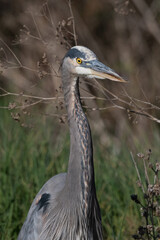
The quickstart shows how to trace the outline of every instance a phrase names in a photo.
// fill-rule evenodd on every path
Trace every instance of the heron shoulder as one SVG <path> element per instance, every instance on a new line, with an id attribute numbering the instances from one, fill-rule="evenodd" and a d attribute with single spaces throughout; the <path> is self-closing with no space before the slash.
<path id="1" fill-rule="evenodd" d="M 34 240 L 38 239 L 39 234 L 42 230 L 47 214 L 46 214 L 51 200 L 56 202 L 56 198 L 61 190 L 62 190 L 65 184 L 66 178 L 66 173 L 63 173 L 56 175 L 48 180 L 43 186 L 38 193 L 33 201 L 27 216 L 26 220 L 23 225 L 19 234 L 18 239 L 19 240 L 26 240 L 30 239 Z M 27 237 L 25 239 L 24 235 L 25 236 Z"/>

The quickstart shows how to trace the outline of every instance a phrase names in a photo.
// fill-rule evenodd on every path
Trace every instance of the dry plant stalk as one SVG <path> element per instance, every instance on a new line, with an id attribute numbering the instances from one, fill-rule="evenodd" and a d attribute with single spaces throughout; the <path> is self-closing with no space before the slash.
<path id="1" fill-rule="evenodd" d="M 55 57 L 55 62 L 49 62 L 47 53 L 50 52 L 51 44 L 50 46 L 49 37 L 45 38 L 40 24 L 37 20 L 37 16 L 43 20 L 45 19 L 48 25 L 54 33 L 55 39 L 55 44 L 62 45 L 65 49 L 69 49 L 73 45 L 77 45 L 77 38 L 75 26 L 75 22 L 72 9 L 71 0 L 68 0 L 68 10 L 70 13 L 70 17 L 66 19 L 63 19 L 56 24 L 53 19 L 47 2 L 42 5 L 39 13 L 30 10 L 30 9 L 26 12 L 31 18 L 32 24 L 35 30 L 34 32 L 32 26 L 28 26 L 24 24 L 19 31 L 19 35 L 16 35 L 16 39 L 13 41 L 13 45 L 20 45 L 25 49 L 26 44 L 32 42 L 32 44 L 39 43 L 44 52 L 43 53 L 37 62 L 35 62 L 34 67 L 30 67 L 26 66 L 22 59 L 20 60 L 18 55 L 14 51 L 4 40 L 0 38 L 0 74 L 4 75 L 3 74 L 4 70 L 6 71 L 15 69 L 23 72 L 28 71 L 32 73 L 36 76 L 36 84 L 31 86 L 31 92 L 33 92 L 33 88 L 37 86 L 40 81 L 50 77 L 51 81 L 60 77 L 58 71 L 54 65 L 58 62 L 60 66 L 60 61 L 57 55 Z M 0 108 L 5 109 L 11 111 L 11 116 L 15 121 L 19 122 L 22 126 L 26 126 L 26 124 L 22 123 L 24 116 L 31 116 L 31 111 L 33 107 L 39 104 L 44 105 L 55 104 L 55 110 L 59 109 L 63 110 L 63 100 L 61 86 L 57 87 L 55 90 L 55 96 L 51 97 L 46 97 L 38 96 L 35 94 L 29 94 L 24 92 L 27 90 L 21 90 L 18 92 L 8 91 L 6 86 L 0 86 L 0 97 L 3 98 L 12 97 L 12 102 L 10 102 L 5 106 L 0 106 Z M 64 123 L 66 116 L 65 114 L 46 113 L 44 107 L 41 115 L 57 117 L 61 123 Z"/>
<path id="2" fill-rule="evenodd" d="M 144 166 L 143 173 L 146 179 L 142 180 L 138 168 L 137 163 L 134 158 L 132 152 L 131 155 L 138 177 L 138 185 L 142 191 L 142 197 L 137 196 L 139 195 L 133 194 L 131 195 L 131 199 L 139 206 L 141 212 L 142 220 L 142 225 L 139 226 L 136 234 L 132 235 L 133 240 L 134 239 L 147 240 L 158 240 L 160 237 L 160 229 L 159 225 L 160 221 L 160 181 L 159 177 L 160 169 L 160 162 L 157 162 L 157 160 L 154 164 L 151 160 L 151 152 L 150 148 L 146 154 L 142 154 L 142 153 L 137 154 L 139 161 L 142 161 Z"/>
<path id="3" fill-rule="evenodd" d="M 92 82 L 85 80 L 85 84 L 86 84 L 96 89 L 96 95 L 89 93 L 87 89 L 81 85 L 81 89 L 88 94 L 82 97 L 83 100 L 94 100 L 93 105 L 96 101 L 96 107 L 90 107 L 90 108 L 85 105 L 83 107 L 90 111 L 103 111 L 109 109 L 119 109 L 125 111 L 128 116 L 128 118 L 132 120 L 134 115 L 137 117 L 145 117 L 157 123 L 160 123 L 160 119 L 156 117 L 160 110 L 160 106 L 153 104 L 148 100 L 138 99 L 129 95 L 124 87 L 122 89 L 121 94 L 118 95 L 113 92 L 109 90 L 101 83 L 96 80 Z M 28 26 L 24 25 L 20 32 L 20 36 L 13 44 L 21 44 L 24 42 L 26 43 L 29 39 L 40 42 L 44 48 L 44 53 L 41 58 L 37 63 L 37 68 L 32 68 L 27 66 L 20 60 L 13 50 L 9 47 L 7 43 L 0 39 L 0 41 L 3 47 L 0 50 L 0 65 L 3 75 L 3 69 L 19 69 L 25 71 L 30 71 L 37 75 L 37 79 L 44 79 L 45 77 L 52 76 L 59 78 L 60 76 L 58 72 L 54 69 L 54 65 L 49 61 L 46 53 L 48 48 L 50 47 L 47 39 L 43 40 L 43 35 L 40 30 L 40 25 L 39 27 L 33 12 L 29 12 L 30 15 L 36 30 L 36 33 L 32 33 L 32 32 Z M 59 89 L 56 91 L 56 95 L 52 97 L 44 97 L 30 94 L 26 94 L 23 92 L 12 92 L 7 90 L 0 86 L 0 97 L 4 97 L 11 96 L 16 100 L 8 104 L 8 106 L 0 106 L 0 108 L 11 110 L 11 111 L 28 109 L 36 105 L 41 104 L 51 104 L 55 102 L 60 106 L 57 106 L 61 109 L 63 98 Z M 68 5 L 70 13 L 70 17 L 68 19 L 60 21 L 56 27 L 52 18 L 47 2 L 42 5 L 42 15 L 48 22 L 48 23 L 53 29 L 56 33 L 56 38 L 60 44 L 65 46 L 66 49 L 70 48 L 73 45 L 77 45 L 77 36 L 75 26 L 75 21 L 72 8 L 71 0 L 68 0 Z M 97 101 L 103 101 L 103 107 L 97 107 Z M 11 62 L 8 58 L 8 55 L 13 57 Z M 125 3 L 128 7 L 129 1 L 125 1 Z M 71 31 L 68 30 L 68 27 L 71 27 Z M 17 105 L 18 99 L 19 101 Z M 12 114 L 12 116 L 16 113 Z"/>

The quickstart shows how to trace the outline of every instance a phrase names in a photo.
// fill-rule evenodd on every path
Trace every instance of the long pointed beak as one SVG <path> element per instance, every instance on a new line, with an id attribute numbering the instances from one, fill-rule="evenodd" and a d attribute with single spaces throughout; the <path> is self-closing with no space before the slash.
<path id="1" fill-rule="evenodd" d="M 97 60 L 93 60 L 89 62 L 88 61 L 87 68 L 88 66 L 91 70 L 91 73 L 93 77 L 101 79 L 108 79 L 113 81 L 122 82 L 126 82 L 126 80 L 125 80 L 116 73 L 116 72 L 99 61 Z"/>

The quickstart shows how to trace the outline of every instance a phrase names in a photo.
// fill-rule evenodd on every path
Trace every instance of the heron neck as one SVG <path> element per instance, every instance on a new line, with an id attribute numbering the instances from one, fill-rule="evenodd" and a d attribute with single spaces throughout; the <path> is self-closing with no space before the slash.
<path id="1" fill-rule="evenodd" d="M 65 83 L 63 83 L 64 95 L 67 110 L 69 127 L 70 129 L 70 153 L 68 169 L 67 175 L 66 186 L 67 190 L 70 195 L 70 198 L 75 198 L 80 199 L 87 205 L 93 192 L 94 194 L 93 188 L 95 188 L 94 177 L 93 154 L 91 133 L 89 124 L 86 116 L 82 108 L 79 91 L 79 78 L 73 79 L 75 78 L 68 76 L 70 81 L 67 83 L 65 75 Z M 81 198 L 79 196 L 81 193 Z"/>

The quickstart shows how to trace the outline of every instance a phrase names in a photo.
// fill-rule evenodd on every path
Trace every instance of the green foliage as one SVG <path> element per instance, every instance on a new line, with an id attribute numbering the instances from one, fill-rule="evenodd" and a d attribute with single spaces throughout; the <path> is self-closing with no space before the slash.
<path id="1" fill-rule="evenodd" d="M 107 149 L 105 150 L 96 144 L 96 159 L 95 163 L 96 175 L 97 192 L 101 208 L 103 225 L 104 235 L 109 237 L 106 239 L 129 239 L 130 236 L 133 229 L 136 225 L 139 219 L 139 215 L 135 207 L 131 203 L 130 196 L 135 190 L 136 175 L 131 161 L 129 152 L 123 144 L 120 152 L 118 154 L 115 150 L 114 144 L 109 150 Z"/>
<path id="2" fill-rule="evenodd" d="M 0 240 L 9 240 L 16 239 L 19 231 L 25 219 L 30 206 L 35 196 L 42 186 L 49 178 L 58 173 L 67 171 L 67 167 L 69 152 L 69 140 L 68 129 L 63 125 L 58 125 L 54 119 L 46 120 L 42 118 L 40 122 L 32 129 L 22 128 L 20 124 L 11 119 L 9 112 L 0 108 L 0 114 L 1 118 L 0 125 L 0 201 Z M 137 227 L 140 220 L 140 215 L 135 205 L 130 199 L 130 195 L 136 193 L 137 189 L 136 184 L 137 176 L 128 150 L 122 141 L 120 151 L 116 152 L 116 146 L 107 147 L 105 148 L 100 145 L 98 139 L 94 136 L 94 152 L 97 195 L 99 200 L 102 213 L 102 217 L 104 233 L 104 239 L 108 239 L 125 240 L 129 239 Z"/>
<path id="3" fill-rule="evenodd" d="M 69 138 L 64 134 L 60 137 L 54 136 L 54 125 L 48 127 L 46 123 L 39 125 L 32 129 L 24 129 L 10 117 L 10 113 L 0 109 L 0 114 L 2 116 L 0 123 L 0 187 L 0 239 L 8 240 L 15 239 L 24 221 L 30 206 L 36 194 L 48 179 L 57 173 L 66 171 L 67 165 L 67 159 L 69 148 Z M 54 142 L 56 137 L 56 143 Z"/>

